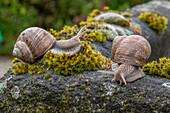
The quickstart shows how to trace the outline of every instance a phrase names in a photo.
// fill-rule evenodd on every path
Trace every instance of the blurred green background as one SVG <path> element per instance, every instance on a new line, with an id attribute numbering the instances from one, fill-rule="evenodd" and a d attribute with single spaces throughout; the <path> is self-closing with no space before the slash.
<path id="1" fill-rule="evenodd" d="M 3 38 L 2 47 L 0 51 L 0 55 L 12 55 L 12 52 L 14 44 L 19 34 L 25 29 L 32 26 L 38 26 L 48 30 L 51 28 L 58 30 L 63 29 L 61 28 L 65 25 L 69 25 L 70 26 L 74 24 L 76 24 L 83 20 L 85 20 L 89 13 L 91 13 L 93 9 L 101 9 L 105 6 L 109 6 L 110 8 L 111 9 L 116 10 L 123 11 L 138 4 L 145 3 L 152 0 L 0 0 L 0 31 L 2 34 Z"/>

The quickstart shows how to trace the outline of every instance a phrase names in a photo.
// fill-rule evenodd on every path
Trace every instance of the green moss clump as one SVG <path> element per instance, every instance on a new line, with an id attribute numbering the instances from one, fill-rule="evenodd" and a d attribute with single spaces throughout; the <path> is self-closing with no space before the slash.
<path id="1" fill-rule="evenodd" d="M 168 19 L 166 17 L 162 16 L 160 16 L 160 12 L 158 11 L 157 10 L 156 14 L 153 14 L 152 10 L 151 12 L 143 13 L 142 12 L 138 18 L 145 22 L 146 22 L 150 25 L 148 26 L 151 27 L 153 29 L 159 34 L 163 33 L 164 30 L 167 29 Z"/>
<path id="2" fill-rule="evenodd" d="M 13 64 L 17 62 L 21 62 L 22 60 L 18 58 L 14 58 L 12 61 Z"/>
<path id="3" fill-rule="evenodd" d="M 93 12 L 88 15 L 93 18 L 94 17 L 99 15 L 103 13 L 104 12 L 97 10 L 99 9 L 96 9 L 92 11 Z"/>
<path id="4" fill-rule="evenodd" d="M 123 27 L 129 27 L 130 25 L 130 23 L 128 19 L 121 19 L 117 20 L 115 24 L 118 25 L 122 26 Z"/>
<path id="5" fill-rule="evenodd" d="M 82 42 L 83 51 L 79 53 L 77 53 L 73 56 L 68 55 L 64 53 L 62 54 L 64 55 L 54 54 L 50 52 L 46 55 L 45 60 L 44 59 L 43 64 L 48 66 L 49 68 L 53 68 L 58 74 L 69 75 L 73 75 L 75 73 L 79 73 L 83 71 L 93 71 L 97 69 L 101 69 L 105 67 L 102 65 L 109 62 L 109 63 L 113 62 L 100 54 L 102 53 L 95 51 L 97 50 L 92 49 L 92 47 L 85 42 L 83 44 Z"/>
<path id="6" fill-rule="evenodd" d="M 114 10 L 109 10 L 111 9 L 107 6 L 105 6 L 103 10 L 104 11 L 97 10 L 99 9 L 95 9 L 92 11 L 93 12 L 89 14 L 89 17 L 95 18 L 94 17 L 104 13 L 110 12 L 115 13 L 122 14 L 122 12 Z"/>
<path id="7" fill-rule="evenodd" d="M 57 30 L 51 29 L 49 30 L 51 31 L 49 31 L 51 35 L 53 35 L 56 39 L 57 40 L 66 40 L 71 38 L 75 36 L 78 32 L 80 30 L 77 25 L 75 25 L 71 27 L 65 25 L 61 31 L 59 32 L 55 31 Z"/>
<path id="8" fill-rule="evenodd" d="M 124 12 L 122 15 L 125 17 L 131 17 L 131 13 L 127 12 Z"/>
<path id="9" fill-rule="evenodd" d="M 32 65 L 28 63 L 26 63 L 20 62 L 22 63 L 17 63 L 17 64 L 11 67 L 11 69 L 12 69 L 14 74 L 18 75 L 27 73 L 34 74 L 39 73 L 39 74 L 47 72 L 41 67 L 41 66 L 36 64 L 32 64 Z"/>
<path id="10" fill-rule="evenodd" d="M 49 74 L 44 75 L 44 79 L 47 79 L 51 77 L 51 74 L 47 73 Z"/>
<path id="11" fill-rule="evenodd" d="M 82 21 L 80 24 L 80 28 L 77 27 L 77 25 L 71 26 L 73 27 L 65 26 L 64 27 L 60 32 L 55 31 L 57 30 L 51 29 L 50 28 L 50 32 L 49 30 L 50 34 L 52 34 L 56 39 L 57 40 L 66 40 L 71 38 L 75 36 L 76 34 L 77 36 L 77 34 L 80 29 L 81 28 L 85 25 L 87 25 L 87 27 L 89 31 L 82 36 L 82 40 L 86 40 L 90 42 L 95 42 L 93 41 L 101 42 L 105 42 L 107 38 L 108 40 L 109 36 L 107 31 L 100 32 L 102 31 L 98 31 L 96 30 L 100 28 L 99 25 L 100 24 L 104 22 L 93 22 L 93 21 L 89 19 L 90 22 L 86 22 Z"/>
<path id="12" fill-rule="evenodd" d="M 159 59 L 160 63 L 156 62 L 158 61 L 153 61 L 150 63 L 145 64 L 142 69 L 144 69 L 142 70 L 146 73 L 144 74 L 152 75 L 156 75 L 165 77 L 170 79 L 170 59 L 165 57 Z"/>

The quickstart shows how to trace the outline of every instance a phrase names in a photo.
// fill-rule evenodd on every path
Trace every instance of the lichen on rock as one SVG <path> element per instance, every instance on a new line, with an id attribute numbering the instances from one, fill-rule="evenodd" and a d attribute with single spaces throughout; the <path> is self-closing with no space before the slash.
<path id="1" fill-rule="evenodd" d="M 12 77 L 11 75 L 10 77 L 6 79 L 2 82 L 0 84 L 0 93 L 3 93 L 3 89 L 6 88 L 7 88 L 7 83 Z"/>
<path id="2" fill-rule="evenodd" d="M 126 18 L 121 15 L 116 13 L 104 13 L 102 14 L 101 14 L 95 17 L 95 21 L 99 21 L 102 20 L 107 23 L 111 24 L 115 24 L 119 21 L 127 22 L 125 26 L 125 27 L 129 27 L 129 25 L 130 25 L 128 20 L 124 19 Z"/>
<path id="3" fill-rule="evenodd" d="M 19 87 L 18 86 L 14 86 L 11 90 L 11 92 L 10 92 L 12 96 L 14 99 L 18 99 L 20 91 Z"/>

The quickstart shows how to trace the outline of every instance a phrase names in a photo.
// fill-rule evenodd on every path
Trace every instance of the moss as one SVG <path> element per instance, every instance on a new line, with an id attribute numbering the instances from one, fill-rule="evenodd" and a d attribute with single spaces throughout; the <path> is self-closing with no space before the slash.
<path id="1" fill-rule="evenodd" d="M 95 31 L 100 28 L 99 27 L 98 25 L 103 22 L 88 22 L 82 21 L 80 24 L 80 28 L 77 27 L 77 25 L 71 27 L 67 26 L 63 26 L 65 27 L 59 32 L 55 31 L 57 30 L 52 29 L 51 28 L 49 32 L 57 39 L 55 40 L 64 40 L 69 39 L 73 37 L 77 34 L 81 27 L 84 27 L 82 26 L 87 25 L 87 27 L 89 31 L 83 35 L 81 40 L 86 40 L 90 42 L 95 42 L 93 41 L 101 42 L 105 42 L 106 40 L 107 38 L 108 40 L 108 35 L 107 31 L 99 32 L 101 31 Z"/>
<path id="2" fill-rule="evenodd" d="M 24 89 L 22 88 L 20 88 L 20 92 L 24 92 Z"/>
<path id="3" fill-rule="evenodd" d="M 139 19 L 141 19 L 143 21 L 148 23 L 150 28 L 154 29 L 158 34 L 164 33 L 163 32 L 166 28 L 167 30 L 168 19 L 166 17 L 162 16 L 160 16 L 160 12 L 158 11 L 154 14 L 152 11 L 151 12 L 143 13 L 140 14 Z"/>
<path id="4" fill-rule="evenodd" d="M 97 69 L 101 69 L 105 67 L 102 65 L 108 62 L 110 62 L 112 61 L 106 58 L 107 57 L 102 56 L 100 52 L 98 52 L 95 50 L 93 50 L 91 46 L 86 43 L 88 42 L 84 42 L 83 44 L 82 42 L 83 51 L 79 53 L 77 53 L 73 56 L 68 55 L 64 53 L 62 54 L 64 55 L 54 54 L 50 52 L 46 55 L 45 60 L 44 59 L 43 64 L 48 66 L 50 68 L 54 69 L 57 73 L 65 75 L 72 75 L 76 72 L 77 73 L 79 73 L 86 70 L 89 71 L 95 70 Z"/>
<path id="5" fill-rule="evenodd" d="M 127 12 L 124 12 L 122 15 L 125 17 L 131 17 L 131 13 Z"/>
<path id="6" fill-rule="evenodd" d="M 64 40 L 69 39 L 76 35 L 80 29 L 76 26 L 78 25 L 75 25 L 71 27 L 65 25 L 63 29 L 59 32 L 55 31 L 57 30 L 52 29 L 51 28 L 49 32 L 57 39 L 55 40 Z"/>
<path id="7" fill-rule="evenodd" d="M 22 60 L 18 58 L 14 58 L 12 61 L 13 64 L 17 62 L 21 62 Z"/>
<path id="8" fill-rule="evenodd" d="M 51 74 L 47 73 L 49 74 L 44 75 L 44 79 L 47 79 L 51 77 Z"/>
<path id="9" fill-rule="evenodd" d="M 107 6 L 105 6 L 103 10 L 104 11 L 100 11 L 97 9 L 95 9 L 92 11 L 93 12 L 89 14 L 89 17 L 95 18 L 94 17 L 104 13 L 110 12 L 120 14 L 122 14 L 122 12 L 114 10 L 109 10 L 111 9 Z"/>
<path id="10" fill-rule="evenodd" d="M 32 64 L 26 63 L 20 62 L 22 63 L 17 63 L 17 64 L 11 67 L 11 69 L 12 69 L 14 74 L 18 75 L 28 73 L 33 74 L 40 73 L 38 74 L 42 73 L 45 73 L 46 72 L 41 66 L 37 64 Z"/>
<path id="11" fill-rule="evenodd" d="M 130 25 L 130 24 L 129 20 L 125 19 L 120 19 L 118 20 L 117 20 L 115 24 L 118 25 L 122 26 L 123 27 L 129 27 Z"/>
<path id="12" fill-rule="evenodd" d="M 142 69 L 144 69 L 142 70 L 146 73 L 145 74 L 151 75 L 155 75 L 165 77 L 170 79 L 170 59 L 165 57 L 159 59 L 159 64 L 157 61 L 153 61 L 150 63 L 145 64 Z"/>
<path id="13" fill-rule="evenodd" d="M 35 80 L 35 78 L 31 78 L 33 79 L 29 81 L 31 82 L 29 83 L 33 84 Z"/>
<path id="14" fill-rule="evenodd" d="M 84 87 L 87 85 L 83 84 L 81 86 L 82 88 L 86 88 Z"/>

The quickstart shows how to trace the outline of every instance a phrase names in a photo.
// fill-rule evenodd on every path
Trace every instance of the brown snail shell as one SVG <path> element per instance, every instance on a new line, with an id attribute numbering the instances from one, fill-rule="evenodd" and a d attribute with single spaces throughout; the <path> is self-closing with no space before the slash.
<path id="1" fill-rule="evenodd" d="M 141 36 L 137 35 L 132 35 L 128 36 L 119 36 L 115 37 L 114 42 L 113 40 L 112 52 L 112 56 L 115 62 L 120 63 L 120 64 L 123 63 L 127 63 L 131 65 L 139 66 L 143 66 L 144 65 L 146 61 L 149 57 L 151 53 L 151 48 L 149 43 L 146 39 Z"/>
<path id="2" fill-rule="evenodd" d="M 118 36 L 114 39 L 112 47 L 112 56 L 115 62 L 118 64 L 117 67 L 112 66 L 112 72 L 102 71 L 98 71 L 101 72 L 106 73 L 113 74 L 115 75 L 113 80 L 118 81 L 121 83 L 124 82 L 126 85 L 128 81 L 129 82 L 132 82 L 136 80 L 145 76 L 145 75 L 141 68 L 149 57 L 151 53 L 151 47 L 149 43 L 146 39 L 141 36 L 137 35 L 132 35 L 130 36 Z"/>
<path id="3" fill-rule="evenodd" d="M 66 40 L 62 40 L 56 41 L 55 37 L 54 37 L 49 33 L 45 30 L 41 28 L 37 27 L 32 27 L 25 30 L 20 34 L 15 45 L 14 44 L 13 56 L 14 56 L 21 59 L 26 62 L 32 63 L 36 61 L 39 57 L 43 55 L 49 51 L 53 52 L 51 53 L 63 54 L 64 51 L 66 54 L 70 54 L 73 55 L 78 52 L 80 51 L 82 40 L 81 42 L 79 38 L 87 31 L 87 29 L 85 25 L 78 33 L 77 35 L 70 39 Z"/>
<path id="4" fill-rule="evenodd" d="M 52 47 L 56 41 L 56 39 L 49 33 L 45 30 L 41 28 L 37 27 L 30 27 L 32 28 L 28 28 L 22 32 L 19 36 L 15 45 L 14 44 L 13 56 L 17 57 L 23 60 L 23 61 L 32 63 L 36 61 L 35 60 L 44 54 L 51 48 L 52 48 Z"/>

